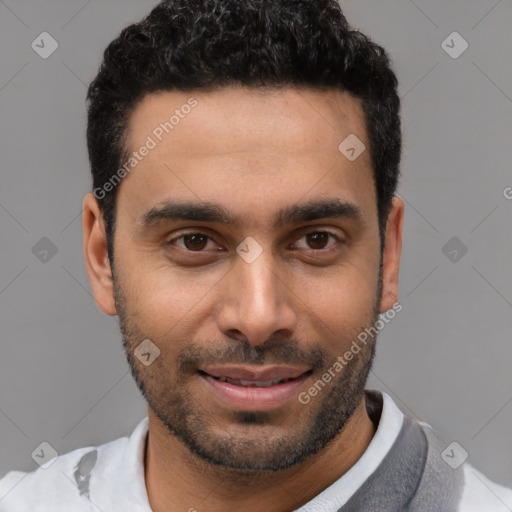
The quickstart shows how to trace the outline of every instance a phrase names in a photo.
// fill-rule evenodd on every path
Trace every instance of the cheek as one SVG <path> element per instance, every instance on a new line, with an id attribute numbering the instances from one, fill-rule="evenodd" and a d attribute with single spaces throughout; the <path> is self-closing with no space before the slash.
<path id="1" fill-rule="evenodd" d="M 131 270 L 125 266 L 124 271 L 125 288 L 131 311 L 135 314 L 139 325 L 157 338 L 177 338 L 204 307 L 210 294 L 214 293 L 216 288 L 221 286 L 223 272 L 202 272 L 173 269 L 168 263 L 157 265 L 139 262 Z"/>
<path id="2" fill-rule="evenodd" d="M 374 313 L 377 301 L 377 270 L 369 269 L 362 270 L 361 266 L 345 263 L 338 266 L 330 272 L 302 279 L 302 284 L 295 285 L 294 290 L 301 299 L 304 306 L 303 314 L 308 317 L 324 343 L 326 349 L 337 351 L 346 346 L 365 328 L 371 325 L 374 320 Z"/>

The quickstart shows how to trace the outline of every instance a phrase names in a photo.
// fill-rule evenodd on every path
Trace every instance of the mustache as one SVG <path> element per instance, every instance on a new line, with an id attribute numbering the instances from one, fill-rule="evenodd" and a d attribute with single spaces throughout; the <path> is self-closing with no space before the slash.
<path id="1" fill-rule="evenodd" d="M 177 373 L 188 374 L 196 371 L 201 364 L 209 363 L 232 364 L 251 364 L 258 365 L 273 364 L 306 365 L 314 369 L 320 369 L 326 366 L 327 352 L 319 345 L 314 345 L 309 348 L 301 348 L 301 344 L 295 340 L 286 341 L 271 339 L 260 345 L 254 345 L 246 341 L 237 341 L 225 346 L 214 346 L 210 343 L 198 344 L 191 344 L 181 351 L 177 358 Z"/>

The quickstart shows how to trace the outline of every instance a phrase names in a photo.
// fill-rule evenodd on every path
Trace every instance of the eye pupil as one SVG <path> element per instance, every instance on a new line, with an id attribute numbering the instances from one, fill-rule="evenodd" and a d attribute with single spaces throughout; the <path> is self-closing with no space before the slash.
<path id="1" fill-rule="evenodd" d="M 308 244 L 313 248 L 315 249 L 319 249 L 324 247 L 328 241 L 328 236 L 330 236 L 326 233 L 318 232 L 319 233 L 314 233 L 307 235 L 308 240 Z M 318 243 L 319 243 L 321 247 L 317 247 Z"/>
<path id="2" fill-rule="evenodd" d="M 207 236 L 199 234 L 194 234 L 190 235 L 185 235 L 183 239 L 184 243 L 188 250 L 192 250 L 203 249 L 207 242 Z M 189 246 L 192 245 L 192 247 Z"/>

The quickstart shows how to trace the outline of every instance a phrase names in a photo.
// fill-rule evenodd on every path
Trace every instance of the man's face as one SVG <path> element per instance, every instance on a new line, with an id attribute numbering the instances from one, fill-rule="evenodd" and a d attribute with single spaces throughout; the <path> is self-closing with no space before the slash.
<path id="1" fill-rule="evenodd" d="M 137 105 L 131 117 L 128 138 L 129 150 L 138 150 L 151 137 L 156 144 L 119 185 L 114 243 L 115 299 L 128 360 L 134 376 L 151 409 L 167 429 L 204 460 L 231 468 L 279 470 L 297 464 L 326 445 L 342 428 L 360 402 L 374 349 L 373 339 L 305 405 L 298 399 L 346 352 L 357 335 L 376 321 L 379 312 L 392 306 L 381 302 L 379 274 L 380 253 L 376 196 L 361 103 L 346 93 L 286 89 L 262 92 L 236 86 L 206 93 L 168 92 L 148 95 Z M 355 134 L 368 148 L 352 162 L 337 147 L 350 134 Z M 147 338 L 161 353 L 148 367 L 135 357 L 134 349 Z M 190 219 L 194 209 L 207 203 L 222 209 L 233 218 L 212 220 L 203 215 Z M 156 128 L 179 109 L 179 122 L 167 133 Z M 171 206 L 187 202 L 184 218 L 174 218 Z M 191 96 L 198 102 L 193 108 L 181 108 Z M 334 210 L 321 210 L 328 203 Z M 278 217 L 278 212 L 295 213 Z"/>

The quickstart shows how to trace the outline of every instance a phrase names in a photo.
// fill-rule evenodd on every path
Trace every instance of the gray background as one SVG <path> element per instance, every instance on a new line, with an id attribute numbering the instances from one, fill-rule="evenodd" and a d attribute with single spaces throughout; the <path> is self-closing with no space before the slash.
<path id="1" fill-rule="evenodd" d="M 507 187 L 512 187 L 512 67 L 512 2 L 508 0 L 467 1 L 351 0 L 341 3 L 350 22 L 389 50 L 399 79 L 403 108 L 404 149 L 400 193 L 406 204 L 400 295 L 403 311 L 380 333 L 376 363 L 369 384 L 390 394 L 403 410 L 436 426 L 447 443 L 455 440 L 469 452 L 469 461 L 494 480 L 512 486 L 512 377 L 511 373 L 512 289 L 512 202 L 503 195 Z M 0 214 L 0 477 L 10 469 L 34 469 L 31 452 L 44 440 L 60 453 L 130 434 L 147 409 L 131 377 L 122 350 L 117 320 L 99 312 L 92 297 L 82 257 L 81 207 L 91 184 L 85 144 L 85 88 L 95 74 L 105 45 L 126 25 L 147 13 L 155 1 L 99 0 L 0 0 L 0 77 L 1 161 Z M 45 30 L 57 40 L 60 47 L 45 60 L 30 47 L 33 40 Z M 455 60 L 440 45 L 455 30 L 469 43 L 469 48 Z M 31 249 L 45 236 L 57 247 L 57 253 L 41 262 Z M 443 246 L 455 235 L 468 250 L 464 256 L 456 246 L 458 262 Z"/>

